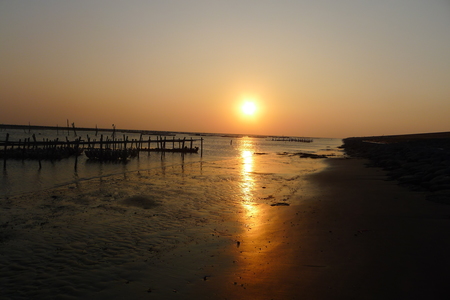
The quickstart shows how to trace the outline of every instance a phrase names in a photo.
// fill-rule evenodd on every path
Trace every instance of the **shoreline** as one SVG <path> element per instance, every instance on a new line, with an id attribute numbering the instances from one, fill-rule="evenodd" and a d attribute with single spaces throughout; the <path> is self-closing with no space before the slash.
<path id="1" fill-rule="evenodd" d="M 321 172 L 309 175 L 309 181 L 314 193 L 295 206 L 275 208 L 266 206 L 263 214 L 267 221 L 258 229 L 261 234 L 246 242 L 247 249 L 242 242 L 239 249 L 234 245 L 229 247 L 237 263 L 215 274 L 207 281 L 197 283 L 186 299 L 396 299 L 445 299 L 448 295 L 447 281 L 450 264 L 450 242 L 447 237 L 450 230 L 450 206 L 427 201 L 424 193 L 410 191 L 392 181 L 386 181 L 385 172 L 379 169 L 366 167 L 367 160 L 357 159 L 328 159 L 329 167 Z"/>

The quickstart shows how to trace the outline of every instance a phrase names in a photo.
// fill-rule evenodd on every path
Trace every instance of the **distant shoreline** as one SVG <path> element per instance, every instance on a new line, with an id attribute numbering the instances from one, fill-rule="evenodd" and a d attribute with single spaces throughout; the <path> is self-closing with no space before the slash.
<path id="1" fill-rule="evenodd" d="M 73 127 L 61 126 L 53 126 L 31 125 L 22 125 L 4 124 L 0 124 L 0 129 L 12 129 L 35 130 L 64 130 L 73 131 Z M 123 132 L 138 133 L 144 132 L 158 134 L 166 134 L 172 131 L 167 131 L 145 130 L 141 130 L 119 129 L 114 129 L 117 131 Z M 75 126 L 75 129 L 79 131 L 103 131 L 101 132 L 110 131 L 114 131 L 113 128 L 99 128 L 77 127 Z"/>
<path id="2" fill-rule="evenodd" d="M 115 130 L 116 132 L 135 133 L 142 133 L 148 135 L 161 135 L 161 136 L 177 134 L 182 134 L 200 136 L 219 136 L 233 138 L 239 138 L 247 136 L 257 138 L 287 138 L 291 137 L 298 138 L 316 138 L 318 137 L 296 136 L 274 135 L 244 134 L 220 133 L 197 132 L 179 131 L 148 130 L 144 129 L 130 129 L 96 128 L 80 127 L 75 126 L 76 131 L 92 131 L 111 132 Z M 31 125 L 0 124 L 0 130 L 6 129 L 39 130 L 54 130 L 69 131 L 73 131 L 74 129 L 73 127 L 61 126 L 53 126 Z"/>

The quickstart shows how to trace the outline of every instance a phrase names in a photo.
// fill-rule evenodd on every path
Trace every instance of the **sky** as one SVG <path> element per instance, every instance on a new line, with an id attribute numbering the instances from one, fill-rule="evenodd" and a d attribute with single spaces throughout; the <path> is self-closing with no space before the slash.
<path id="1" fill-rule="evenodd" d="M 220 1 L 206 0 L 123 1 L 115 0 L 82 0 L 72 1 L 50 0 L 1 0 L 0 5 L 0 124 L 65 126 L 68 119 L 78 127 L 120 128 L 125 129 L 324 137 L 366 136 L 450 131 L 450 0 L 317 0 L 313 1 L 259 0 Z M 254 102 L 254 114 L 246 114 L 240 109 L 244 102 Z"/>

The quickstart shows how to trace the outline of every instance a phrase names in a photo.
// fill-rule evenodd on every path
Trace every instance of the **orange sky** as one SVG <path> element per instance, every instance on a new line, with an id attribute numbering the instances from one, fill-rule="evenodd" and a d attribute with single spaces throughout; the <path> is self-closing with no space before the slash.
<path id="1" fill-rule="evenodd" d="M 67 119 L 81 127 L 112 127 L 130 129 L 334 137 L 449 131 L 450 93 L 450 3 L 444 0 L 318 1 L 58 1 L 0 1 L 0 124 L 65 125 Z M 239 108 L 247 98 L 253 98 L 258 108 L 254 116 L 244 116 Z"/>

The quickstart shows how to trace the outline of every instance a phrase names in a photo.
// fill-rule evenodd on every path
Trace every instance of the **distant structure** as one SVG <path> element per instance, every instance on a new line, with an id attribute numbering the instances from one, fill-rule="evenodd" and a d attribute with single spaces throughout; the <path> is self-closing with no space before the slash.
<path id="1" fill-rule="evenodd" d="M 273 136 L 272 141 L 276 141 L 293 142 L 298 142 L 309 143 L 313 142 L 313 139 L 309 138 L 304 138 L 286 137 L 274 137 Z"/>

